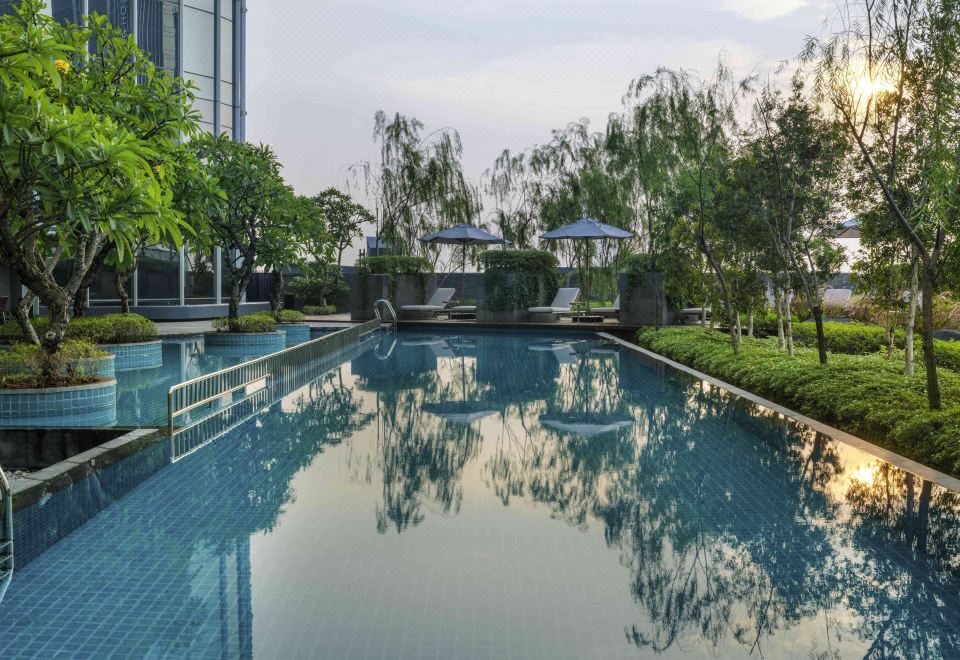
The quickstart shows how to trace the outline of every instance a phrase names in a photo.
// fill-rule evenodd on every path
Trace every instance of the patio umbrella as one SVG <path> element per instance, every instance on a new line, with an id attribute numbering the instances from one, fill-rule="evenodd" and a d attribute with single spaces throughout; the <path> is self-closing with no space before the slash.
<path id="1" fill-rule="evenodd" d="M 583 218 L 577 221 L 541 235 L 541 240 L 563 240 L 584 241 L 608 239 L 620 240 L 632 237 L 632 233 L 606 224 L 591 218 Z M 590 265 L 588 256 L 587 262 L 584 266 L 584 284 L 588 315 L 590 310 Z"/>
<path id="2" fill-rule="evenodd" d="M 461 287 L 461 303 L 465 292 L 466 246 L 508 244 L 506 240 L 471 225 L 465 224 L 459 224 L 454 226 L 420 238 L 421 242 L 431 244 L 458 245 L 463 248 L 463 257 Z"/>

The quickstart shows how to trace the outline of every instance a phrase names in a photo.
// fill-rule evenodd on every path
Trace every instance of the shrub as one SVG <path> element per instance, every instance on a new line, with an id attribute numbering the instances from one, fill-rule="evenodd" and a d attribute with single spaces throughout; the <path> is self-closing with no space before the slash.
<path id="1" fill-rule="evenodd" d="M 329 299 L 349 291 L 341 269 L 337 264 L 315 263 L 304 266 L 302 275 L 292 279 L 288 287 L 300 305 L 326 305 Z"/>
<path id="2" fill-rule="evenodd" d="M 63 341 L 60 353 L 53 357 L 58 378 L 52 382 L 44 382 L 40 380 L 42 362 L 47 356 L 37 345 L 17 342 L 7 349 L 0 351 L 0 388 L 31 388 L 58 387 L 84 384 L 96 381 L 94 374 L 87 373 L 83 366 L 74 364 L 78 360 L 106 357 L 109 354 L 101 350 L 88 341 L 74 339 Z"/>
<path id="3" fill-rule="evenodd" d="M 960 474 L 960 375 L 947 371 L 940 374 L 945 410 L 936 412 L 927 411 L 923 374 L 907 377 L 902 375 L 897 364 L 877 355 L 833 355 L 828 365 L 819 365 L 814 349 L 799 349 L 793 357 L 778 349 L 771 340 L 744 339 L 739 357 L 733 354 L 725 334 L 699 328 L 671 328 L 658 331 L 644 329 L 638 333 L 638 343 L 649 349 L 789 407 L 799 412 L 875 442 L 916 460 L 954 474 Z"/>
<path id="4" fill-rule="evenodd" d="M 305 317 L 302 312 L 294 310 L 280 310 L 272 313 L 272 317 L 277 324 L 286 324 L 299 323 L 304 321 Z"/>
<path id="5" fill-rule="evenodd" d="M 320 306 L 322 305 L 306 305 L 302 307 L 302 313 L 310 315 L 327 315 L 336 313 L 336 307 L 333 305 Z"/>
<path id="6" fill-rule="evenodd" d="M 556 256 L 549 252 L 540 250 L 489 250 L 480 254 L 480 260 L 484 270 L 485 308 L 494 311 L 502 311 L 514 309 L 523 309 L 547 302 L 555 295 L 560 283 L 560 275 L 557 270 L 558 262 Z"/>
<path id="7" fill-rule="evenodd" d="M 362 274 L 411 275 L 431 275 L 433 271 L 433 266 L 427 258 L 402 255 L 387 255 L 383 256 L 370 256 L 359 259 L 357 263 L 357 271 Z"/>
<path id="8" fill-rule="evenodd" d="M 243 315 L 232 321 L 227 317 L 216 318 L 212 322 L 214 329 L 219 332 L 242 333 L 253 333 L 272 332 L 276 323 L 272 315 L 267 312 L 253 314 Z"/>
<path id="9" fill-rule="evenodd" d="M 139 315 L 130 313 L 76 318 L 69 320 L 65 332 L 65 339 L 85 340 L 95 344 L 117 344 L 134 343 L 154 340 L 159 336 L 155 322 Z M 16 320 L 11 320 L 2 326 L 0 333 L 3 337 L 14 340 L 25 339 Z M 50 321 L 45 317 L 38 317 L 30 320 L 39 337 L 45 332 Z"/>

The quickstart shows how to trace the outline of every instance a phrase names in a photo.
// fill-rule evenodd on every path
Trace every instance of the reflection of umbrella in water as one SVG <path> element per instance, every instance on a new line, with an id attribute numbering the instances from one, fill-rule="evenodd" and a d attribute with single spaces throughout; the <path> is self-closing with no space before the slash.
<path id="1" fill-rule="evenodd" d="M 543 425 L 562 432 L 585 437 L 591 437 L 616 431 L 633 425 L 635 421 L 632 417 L 622 414 L 576 413 L 554 413 L 541 416 L 540 420 Z"/>
<path id="2" fill-rule="evenodd" d="M 448 421 L 466 425 L 499 412 L 490 408 L 491 404 L 479 401 L 447 401 L 434 403 L 425 403 L 421 406 L 423 410 L 443 418 Z"/>

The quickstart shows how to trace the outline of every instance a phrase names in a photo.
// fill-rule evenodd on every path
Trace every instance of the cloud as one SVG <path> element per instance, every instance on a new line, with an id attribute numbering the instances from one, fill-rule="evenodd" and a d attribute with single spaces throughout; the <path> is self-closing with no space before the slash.
<path id="1" fill-rule="evenodd" d="M 752 21 L 759 22 L 770 20 L 788 15 L 811 4 L 809 0 L 723 0 L 723 8 L 741 17 Z"/>

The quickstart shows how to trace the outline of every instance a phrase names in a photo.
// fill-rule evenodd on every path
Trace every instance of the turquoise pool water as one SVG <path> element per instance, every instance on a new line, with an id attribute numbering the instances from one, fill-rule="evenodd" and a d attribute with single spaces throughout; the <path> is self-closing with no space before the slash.
<path id="1" fill-rule="evenodd" d="M 227 434 L 160 472 L 17 572 L 0 607 L 0 657 L 481 658 L 793 657 L 960 658 L 960 496 L 843 445 L 805 430 L 670 369 L 589 337 L 489 333 L 428 335 L 400 332 L 350 359 Z"/>

